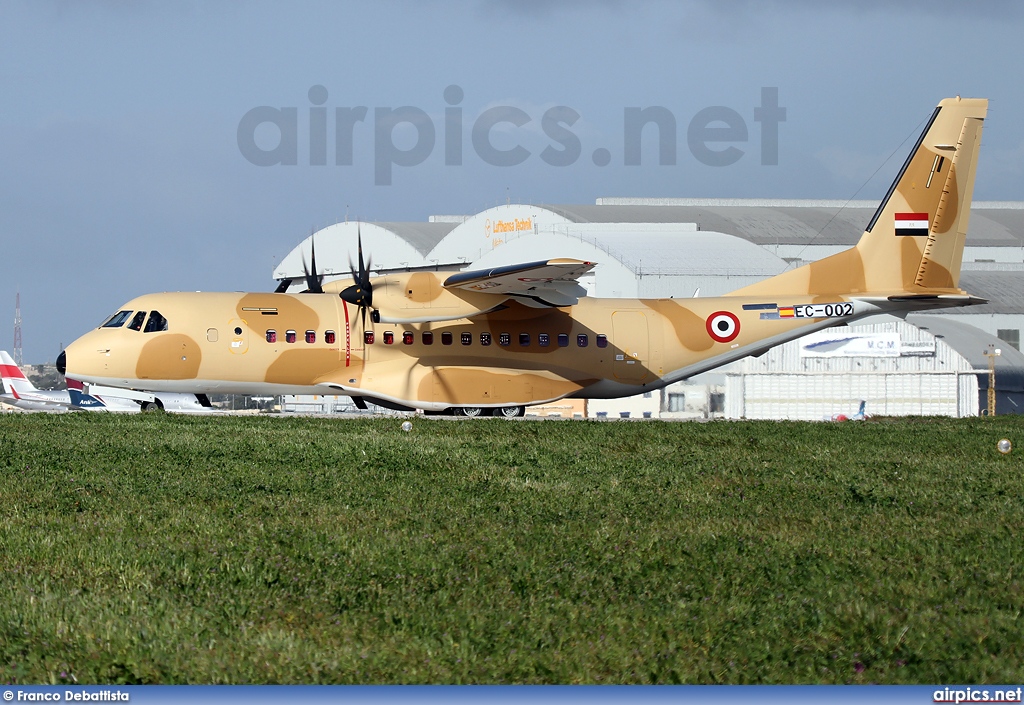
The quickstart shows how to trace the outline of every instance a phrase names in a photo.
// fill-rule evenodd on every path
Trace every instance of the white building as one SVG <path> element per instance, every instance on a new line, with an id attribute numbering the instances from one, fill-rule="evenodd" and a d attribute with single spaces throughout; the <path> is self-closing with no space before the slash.
<path id="1" fill-rule="evenodd" d="M 894 319 L 884 322 L 830 328 L 771 349 L 758 358 L 746 358 L 728 367 L 725 372 L 725 414 L 727 418 L 819 420 L 830 419 L 840 414 L 852 417 L 864 401 L 866 414 L 886 416 L 929 415 L 960 417 L 979 415 L 978 379 L 973 364 L 940 337 L 904 321 Z"/>
<path id="2" fill-rule="evenodd" d="M 556 257 L 573 257 L 599 263 L 582 282 L 591 297 L 680 297 L 720 295 L 855 245 L 878 204 L 865 202 L 711 199 L 599 199 L 596 205 L 543 206 L 508 204 L 467 216 L 436 216 L 426 223 L 339 223 L 317 232 L 289 253 L 274 271 L 276 280 L 292 279 L 292 290 L 302 290 L 315 239 L 317 267 L 328 279 L 347 274 L 356 256 L 357 233 L 362 235 L 364 253 L 373 260 L 373 269 L 484 268 Z M 799 340 L 765 354 L 672 386 L 648 397 L 587 402 L 587 416 L 643 418 L 823 418 L 848 409 L 851 402 L 867 399 L 869 414 L 977 414 L 978 386 L 969 357 L 937 344 L 935 356 L 901 355 L 893 359 L 819 359 L 801 352 Z M 1019 348 L 1024 319 L 1024 202 L 975 203 L 972 212 L 961 278 L 961 288 L 990 300 L 989 304 L 922 316 L 923 320 L 963 321 L 973 326 L 961 338 L 997 336 L 1009 350 Z M 889 322 L 894 329 L 877 333 L 898 334 L 901 347 L 927 342 L 928 334 Z M 1016 391 L 1006 388 L 1002 409 L 1013 410 Z M 1024 406 L 1024 374 L 1020 375 L 1020 403 Z"/>

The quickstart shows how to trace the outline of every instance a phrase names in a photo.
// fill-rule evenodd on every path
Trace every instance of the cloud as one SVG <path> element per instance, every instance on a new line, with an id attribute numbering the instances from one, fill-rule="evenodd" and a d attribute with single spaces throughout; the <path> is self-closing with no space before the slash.
<path id="1" fill-rule="evenodd" d="M 596 14 L 601 11 L 614 10 L 618 12 L 622 11 L 626 5 L 625 0 L 481 0 L 480 9 L 487 11 L 494 11 L 527 16 L 544 17 L 560 13 L 585 11 L 591 14 Z"/>
<path id="2" fill-rule="evenodd" d="M 903 13 L 937 15 L 951 14 L 985 16 L 1021 16 L 1020 3 L 1015 0 L 993 0 L 983 3 L 965 3 L 960 0 L 840 0 L 829 3 L 822 3 L 815 0 L 770 0 L 768 4 L 776 7 L 793 9 L 850 12 L 879 12 L 887 14 Z M 719 4 L 727 5 L 739 2 L 749 4 L 748 0 L 725 0 Z"/>
<path id="3" fill-rule="evenodd" d="M 1020 141 L 1015 148 L 999 150 L 991 150 L 985 157 L 986 162 L 985 167 L 991 170 L 991 177 L 1019 177 L 1024 174 L 1024 141 Z"/>
<path id="4" fill-rule="evenodd" d="M 816 151 L 813 156 L 823 166 L 827 173 L 840 182 L 860 187 L 857 193 L 880 173 L 891 174 L 883 168 L 887 162 L 894 158 L 891 154 L 888 160 L 883 154 L 864 153 L 838 146 L 829 146 Z"/>
<path id="5" fill-rule="evenodd" d="M 1024 16 L 1024 8 L 1018 0 L 992 0 L 982 3 L 966 3 L 961 0 L 834 0 L 828 3 L 817 0 L 685 0 L 681 2 L 668 2 L 664 0 L 640 0 L 628 4 L 623 0 L 481 0 L 480 8 L 524 15 L 549 16 L 558 13 L 583 11 L 594 15 L 608 11 L 623 12 L 628 8 L 630 12 L 657 6 L 688 17 L 705 17 L 715 15 L 740 23 L 753 16 L 776 15 L 780 12 L 794 11 L 817 14 L 856 13 L 951 15 L 1006 18 Z"/>

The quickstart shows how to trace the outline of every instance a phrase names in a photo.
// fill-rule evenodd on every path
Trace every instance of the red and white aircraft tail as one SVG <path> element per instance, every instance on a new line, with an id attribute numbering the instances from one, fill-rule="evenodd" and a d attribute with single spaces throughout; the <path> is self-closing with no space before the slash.
<path id="1" fill-rule="evenodd" d="M 53 411 L 66 410 L 70 404 L 69 394 L 65 391 L 52 391 L 40 390 L 28 379 L 9 354 L 5 351 L 0 350 L 0 378 L 2 382 L 4 395 L 0 396 L 0 400 L 13 406 L 29 410 L 49 410 Z"/>

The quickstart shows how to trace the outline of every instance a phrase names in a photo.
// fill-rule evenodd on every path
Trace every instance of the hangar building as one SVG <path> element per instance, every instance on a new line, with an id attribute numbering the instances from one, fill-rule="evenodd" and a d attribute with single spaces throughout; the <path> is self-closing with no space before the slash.
<path id="1" fill-rule="evenodd" d="M 599 263 L 580 283 L 596 297 L 680 297 L 720 295 L 855 245 L 878 203 L 854 201 L 727 199 L 650 199 L 604 198 L 591 205 L 501 205 L 470 216 L 435 216 L 425 223 L 337 223 L 305 239 L 280 262 L 272 275 L 278 280 L 293 279 L 292 290 L 301 289 L 304 267 L 315 239 L 317 266 L 327 279 L 347 274 L 355 257 L 357 237 L 361 232 L 364 252 L 372 258 L 373 269 L 485 268 L 555 257 L 572 257 Z M 909 354 L 874 361 L 863 374 L 865 360 L 838 354 L 824 361 L 804 351 L 797 340 L 754 360 L 748 359 L 642 398 L 588 402 L 587 416 L 674 417 L 822 418 L 842 403 L 836 398 L 796 407 L 766 400 L 812 398 L 815 388 L 845 389 L 832 375 L 864 374 L 865 391 L 850 390 L 851 397 L 874 399 L 875 413 L 939 413 L 958 416 L 977 414 L 979 361 L 915 326 L 870 318 L 854 326 L 867 334 L 896 336 L 905 350 L 935 340 L 933 356 Z M 916 320 L 945 320 L 970 325 L 956 336 L 965 349 L 974 329 L 999 338 L 1007 349 L 1018 349 L 1024 321 L 1024 202 L 974 202 L 964 259 L 960 287 L 991 302 L 984 305 L 912 317 Z M 1000 413 L 1024 410 L 1024 360 L 1006 354 L 1002 378 L 1021 389 L 1002 389 Z M 809 374 L 806 365 L 821 366 L 816 375 Z M 881 398 L 902 399 L 886 406 Z M 1018 362 L 1022 373 L 1011 373 Z"/>

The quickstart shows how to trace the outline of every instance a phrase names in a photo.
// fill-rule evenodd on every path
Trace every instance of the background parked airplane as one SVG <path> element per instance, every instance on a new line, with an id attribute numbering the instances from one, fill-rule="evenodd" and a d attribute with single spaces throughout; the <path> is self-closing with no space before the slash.
<path id="1" fill-rule="evenodd" d="M 24 374 L 7 351 L 0 351 L 0 380 L 2 384 L 4 393 L 0 396 L 0 402 L 26 410 L 67 411 L 71 404 L 70 396 L 66 390 L 51 391 L 38 389 Z"/>
<path id="2" fill-rule="evenodd" d="M 0 350 L 0 378 L 4 392 L 0 397 L 0 402 L 25 410 L 34 411 L 58 411 L 79 410 L 136 413 L 142 410 L 161 409 L 178 413 L 207 413 L 214 410 L 208 406 L 204 406 L 194 394 L 161 393 L 152 403 L 113 395 L 95 395 L 85 393 L 82 383 L 67 378 L 68 390 L 40 390 L 29 380 L 7 351 Z M 146 404 L 153 405 L 147 409 Z"/>
<path id="3" fill-rule="evenodd" d="M 861 399 L 857 412 L 851 414 L 839 413 L 834 414 L 826 420 L 836 421 L 865 420 L 869 417 L 865 412 L 866 406 L 866 401 Z"/>

